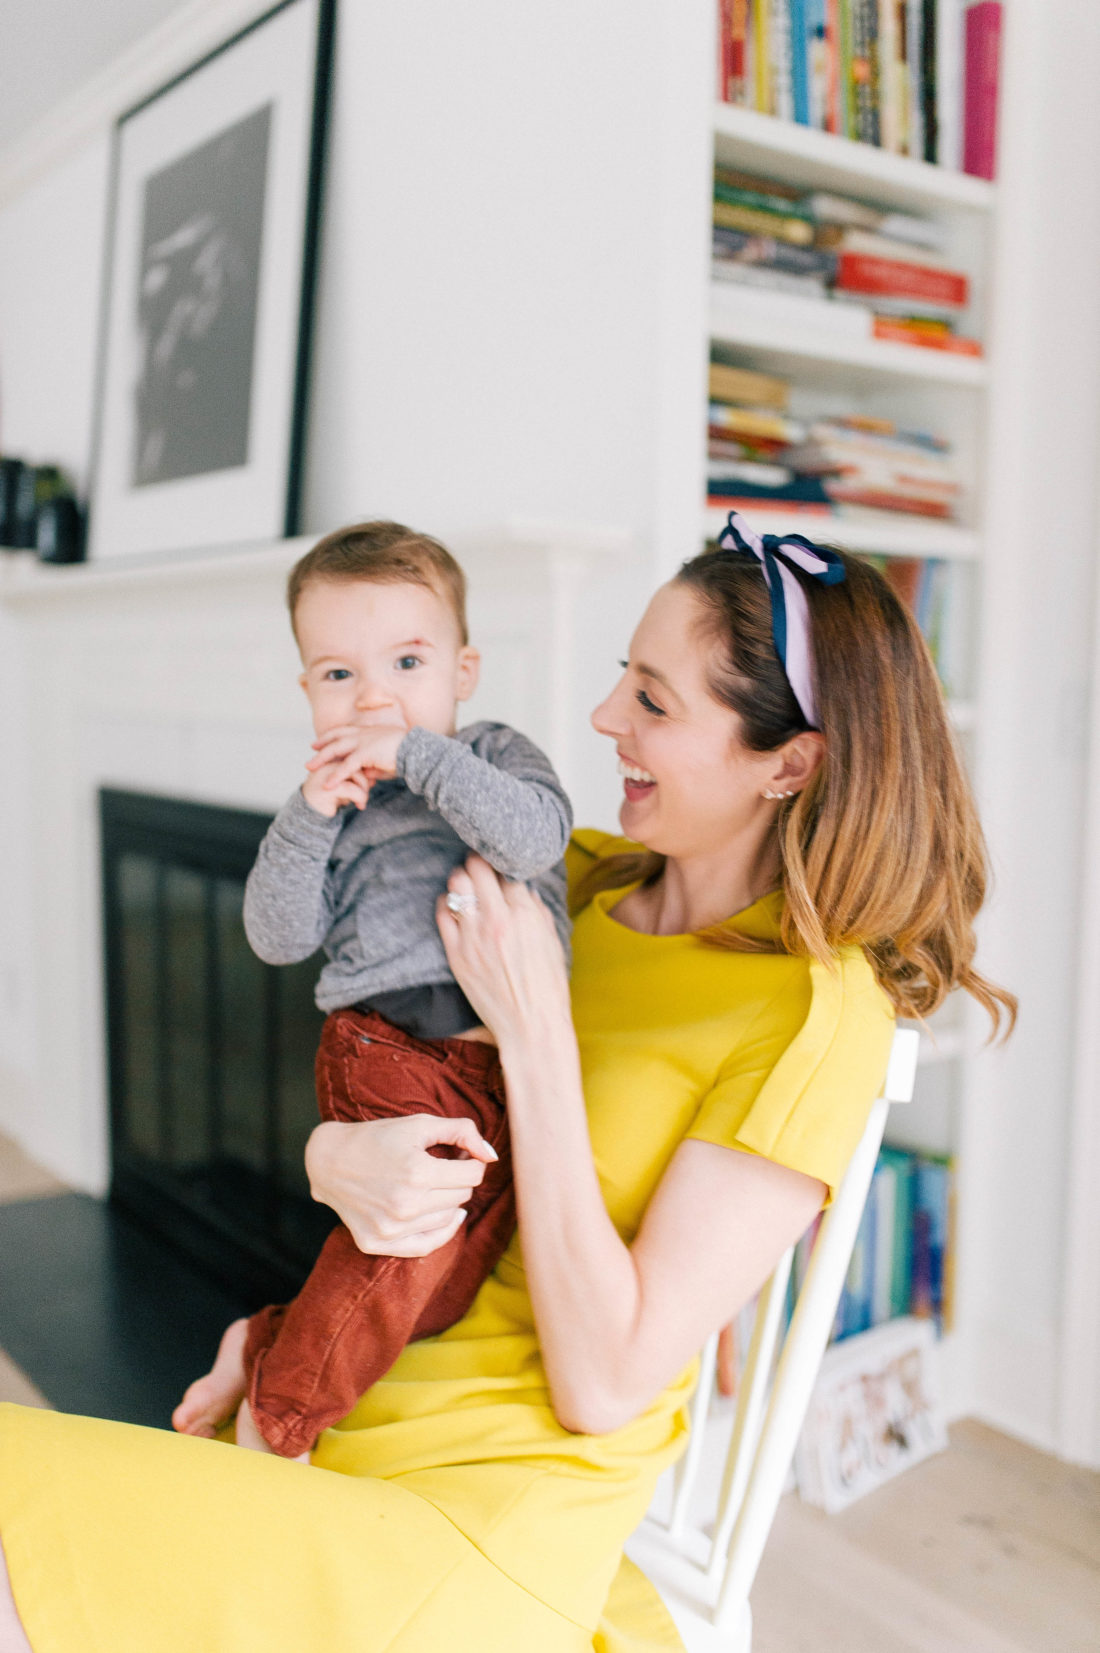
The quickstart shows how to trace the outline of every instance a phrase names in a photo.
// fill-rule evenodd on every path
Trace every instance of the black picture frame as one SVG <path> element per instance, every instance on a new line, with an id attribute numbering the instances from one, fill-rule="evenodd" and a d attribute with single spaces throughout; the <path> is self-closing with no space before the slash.
<path id="1" fill-rule="evenodd" d="M 336 24 L 336 0 L 283 0 L 118 118 L 114 133 L 93 446 L 89 554 L 92 560 L 267 542 L 297 533 L 299 526 L 325 161 Z"/>

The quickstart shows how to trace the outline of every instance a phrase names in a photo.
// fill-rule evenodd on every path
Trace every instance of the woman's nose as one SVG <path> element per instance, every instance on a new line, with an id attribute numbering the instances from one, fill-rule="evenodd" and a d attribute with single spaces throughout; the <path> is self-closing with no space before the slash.
<path id="1" fill-rule="evenodd" d="M 596 732 L 615 739 L 624 732 L 626 723 L 625 713 L 626 705 L 625 697 L 622 693 L 623 686 L 621 681 L 607 698 L 595 708 L 591 715 L 591 723 Z"/>

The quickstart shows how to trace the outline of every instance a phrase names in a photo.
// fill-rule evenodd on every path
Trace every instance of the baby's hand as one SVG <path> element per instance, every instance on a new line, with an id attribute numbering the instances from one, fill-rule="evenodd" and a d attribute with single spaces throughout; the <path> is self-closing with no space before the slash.
<path id="1" fill-rule="evenodd" d="M 312 809 L 323 816 L 333 818 L 342 806 L 349 803 L 361 810 L 366 807 L 372 781 L 361 773 L 344 778 L 335 784 L 331 784 L 337 768 L 336 763 L 328 763 L 317 772 L 308 774 L 301 788 L 303 796 Z"/>
<path id="2" fill-rule="evenodd" d="M 322 791 L 329 793 L 351 779 L 360 785 L 381 779 L 392 778 L 396 773 L 397 752 L 407 731 L 404 726 L 382 725 L 371 728 L 345 726 L 328 731 L 313 742 L 316 755 L 306 763 L 307 770 L 323 776 Z"/>

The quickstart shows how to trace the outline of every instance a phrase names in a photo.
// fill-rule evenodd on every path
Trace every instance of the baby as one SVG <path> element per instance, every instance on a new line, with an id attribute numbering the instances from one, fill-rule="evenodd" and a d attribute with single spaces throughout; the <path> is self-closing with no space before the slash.
<path id="1" fill-rule="evenodd" d="M 288 601 L 316 736 L 306 780 L 274 818 L 246 885 L 243 920 L 252 949 L 268 963 L 296 963 L 322 945 L 327 956 L 315 995 L 327 1013 L 315 1066 L 321 1118 L 346 1122 L 424 1112 L 471 1119 L 496 1154 L 469 1200 L 467 1219 L 450 1240 L 426 1258 L 364 1256 L 342 1224 L 333 1230 L 298 1298 L 229 1327 L 211 1373 L 190 1386 L 172 1418 L 177 1431 L 209 1436 L 237 1408 L 237 1443 L 306 1461 L 319 1432 L 345 1416 L 412 1338 L 437 1334 L 460 1319 L 511 1237 L 515 1218 L 502 1074 L 496 1045 L 451 975 L 435 922 L 435 906 L 452 870 L 475 850 L 507 878 L 531 882 L 551 911 L 568 948 L 563 855 L 571 828 L 571 808 L 547 758 L 525 737 L 503 724 L 479 721 L 456 732 L 456 709 L 476 688 L 480 657 L 467 643 L 464 572 L 443 546 L 394 522 L 373 522 L 331 533 L 301 560 L 289 575 Z"/>

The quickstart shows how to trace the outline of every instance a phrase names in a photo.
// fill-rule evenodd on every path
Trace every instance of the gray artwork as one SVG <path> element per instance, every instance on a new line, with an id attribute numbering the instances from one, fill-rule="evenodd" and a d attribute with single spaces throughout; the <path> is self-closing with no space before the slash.
<path id="1" fill-rule="evenodd" d="M 139 377 L 136 388 L 132 484 L 140 487 L 245 465 L 248 457 L 253 358 L 272 104 L 266 105 L 152 176 L 145 183 L 137 321 L 140 335 Z"/>

